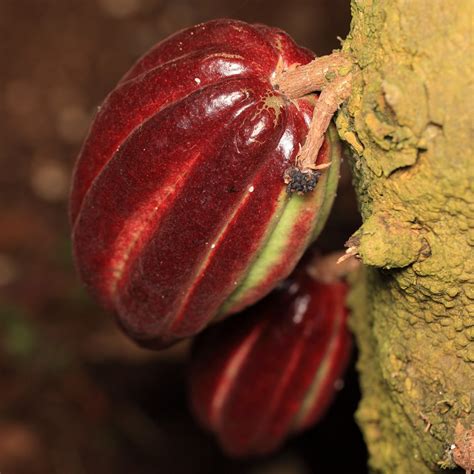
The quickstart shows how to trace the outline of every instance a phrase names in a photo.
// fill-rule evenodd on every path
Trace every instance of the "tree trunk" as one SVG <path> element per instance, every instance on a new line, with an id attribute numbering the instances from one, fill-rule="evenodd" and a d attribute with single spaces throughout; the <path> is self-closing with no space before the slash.
<path id="1" fill-rule="evenodd" d="M 349 242 L 365 265 L 354 286 L 350 302 L 353 311 L 352 324 L 360 349 L 359 368 L 363 399 L 356 415 L 369 447 L 371 469 L 376 472 L 412 474 L 436 472 L 459 465 L 468 469 L 473 456 L 472 439 L 474 395 L 474 169 L 470 144 L 472 97 L 472 28 L 473 0 L 352 0 L 352 26 L 342 49 L 352 56 L 359 69 L 350 99 L 339 113 L 337 121 L 339 132 L 352 151 L 351 163 L 363 224 Z"/>

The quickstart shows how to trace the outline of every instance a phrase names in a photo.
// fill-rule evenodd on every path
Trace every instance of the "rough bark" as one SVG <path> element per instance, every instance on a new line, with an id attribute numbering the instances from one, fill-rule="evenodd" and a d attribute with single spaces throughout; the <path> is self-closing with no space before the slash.
<path id="1" fill-rule="evenodd" d="M 350 99 L 340 112 L 337 121 L 340 134 L 351 147 L 352 172 L 364 223 L 351 240 L 365 265 L 355 284 L 350 301 L 353 311 L 352 325 L 360 348 L 359 368 L 363 398 L 356 415 L 369 447 L 371 468 L 374 472 L 419 474 L 455 468 L 455 451 L 473 427 L 474 379 L 474 168 L 470 143 L 474 92 L 472 86 L 472 28 L 473 4 L 471 0 L 352 0 L 353 19 L 350 33 L 342 49 L 352 56 L 359 70 Z"/>

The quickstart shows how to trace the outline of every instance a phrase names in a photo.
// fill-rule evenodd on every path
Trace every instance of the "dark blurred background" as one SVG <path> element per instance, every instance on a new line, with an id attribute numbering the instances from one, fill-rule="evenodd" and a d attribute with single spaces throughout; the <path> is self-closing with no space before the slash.
<path id="1" fill-rule="evenodd" d="M 73 164 L 96 106 L 134 61 L 156 42 L 179 29 L 212 18 L 231 17 L 278 26 L 288 31 L 296 41 L 322 55 L 331 51 L 348 32 L 350 19 L 350 0 L 240 0 L 0 0 L 0 430 L 0 470 L 1 474 L 170 473 L 209 473 L 288 474 L 366 472 L 366 451 L 353 418 L 359 395 L 353 362 L 345 384 L 330 412 L 317 427 L 289 441 L 279 453 L 263 459 L 236 462 L 223 457 L 212 437 L 199 430 L 188 411 L 185 390 L 187 344 L 157 354 L 134 347 L 117 329 L 112 320 L 85 293 L 75 275 L 71 259 L 67 210 L 68 191 Z M 326 252 L 340 247 L 357 226 L 358 218 L 348 172 L 344 169 L 334 213 L 318 245 Z"/>

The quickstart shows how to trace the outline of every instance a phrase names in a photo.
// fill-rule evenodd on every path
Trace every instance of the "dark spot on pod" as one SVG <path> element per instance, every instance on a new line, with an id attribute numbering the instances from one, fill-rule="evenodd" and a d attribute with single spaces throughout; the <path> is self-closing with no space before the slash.
<path id="1" fill-rule="evenodd" d="M 290 167 L 285 171 L 284 176 L 284 180 L 287 185 L 287 193 L 289 194 L 296 193 L 300 195 L 310 192 L 314 190 L 321 174 L 321 173 L 315 170 L 307 170 L 303 171 L 298 168 L 294 167 Z"/>

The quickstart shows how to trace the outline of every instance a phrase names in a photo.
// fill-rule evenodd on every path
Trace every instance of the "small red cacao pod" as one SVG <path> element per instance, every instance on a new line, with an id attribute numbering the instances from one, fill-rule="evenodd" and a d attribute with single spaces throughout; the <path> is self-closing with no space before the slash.
<path id="1" fill-rule="evenodd" d="M 339 173 L 340 150 L 334 127 L 329 130 L 316 164 L 333 163 L 323 174 L 315 190 L 303 196 L 288 196 L 283 181 L 284 171 L 292 164 L 305 138 L 317 95 L 289 101 L 271 84 L 277 70 L 309 62 L 313 54 L 297 46 L 289 36 L 278 29 L 231 20 L 216 20 L 183 30 L 159 43 L 137 62 L 108 96 L 98 111 L 76 164 L 70 206 L 75 261 L 82 280 L 103 305 L 116 313 L 119 323 L 132 338 L 149 347 L 161 347 L 197 333 L 215 318 L 236 312 L 258 300 L 289 274 L 307 246 L 315 239 L 326 219 L 334 197 Z"/>
<path id="2" fill-rule="evenodd" d="M 347 286 L 342 282 L 322 283 L 302 273 L 288 280 L 264 299 L 244 312 L 237 318 L 230 319 L 205 330 L 194 340 L 190 366 L 190 398 L 193 411 L 202 425 L 216 434 L 221 445 L 228 454 L 239 457 L 267 453 L 277 448 L 288 435 L 302 430 L 313 424 L 324 414 L 336 391 L 337 380 L 342 376 L 348 362 L 352 341 L 346 324 L 347 314 L 345 303 Z"/>
<path id="3" fill-rule="evenodd" d="M 313 424 L 324 414 L 336 391 L 337 380 L 343 375 L 350 354 L 351 338 L 346 325 L 347 313 L 345 305 L 346 285 L 341 282 L 321 283 L 306 275 L 301 275 L 294 279 L 290 279 L 264 299 L 240 315 L 206 329 L 194 342 L 190 365 L 190 398 L 192 409 L 201 424 L 216 435 L 224 451 L 235 457 L 266 454 L 276 449 L 288 436 Z"/>

